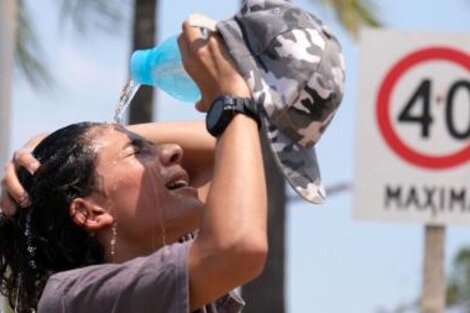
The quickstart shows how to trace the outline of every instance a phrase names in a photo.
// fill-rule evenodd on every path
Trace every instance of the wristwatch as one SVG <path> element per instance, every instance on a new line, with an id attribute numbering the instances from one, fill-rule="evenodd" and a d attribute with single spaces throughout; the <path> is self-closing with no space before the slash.
<path id="1" fill-rule="evenodd" d="M 223 95 L 216 98 L 213 102 L 206 116 L 206 127 L 210 134 L 216 137 L 220 136 L 236 114 L 241 113 L 253 118 L 257 123 L 259 129 L 260 123 L 257 111 L 255 113 L 256 106 L 253 100 L 249 98 L 243 98 L 226 95 Z"/>

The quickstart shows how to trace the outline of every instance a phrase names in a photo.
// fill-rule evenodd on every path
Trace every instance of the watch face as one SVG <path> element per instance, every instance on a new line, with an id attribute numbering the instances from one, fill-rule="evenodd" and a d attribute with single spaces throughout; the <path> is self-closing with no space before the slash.
<path id="1" fill-rule="evenodd" d="M 224 108 L 222 101 L 217 100 L 212 106 L 207 116 L 207 127 L 209 128 L 213 128 L 217 123 L 222 115 Z"/>

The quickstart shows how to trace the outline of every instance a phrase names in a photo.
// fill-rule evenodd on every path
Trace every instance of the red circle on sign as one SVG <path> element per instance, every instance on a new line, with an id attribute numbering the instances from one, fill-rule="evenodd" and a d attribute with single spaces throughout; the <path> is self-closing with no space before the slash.
<path id="1" fill-rule="evenodd" d="M 470 159 L 470 143 L 462 149 L 450 154 L 442 156 L 433 156 L 422 153 L 405 144 L 400 138 L 392 126 L 389 112 L 391 95 L 394 88 L 401 76 L 412 67 L 420 63 L 433 60 L 442 60 L 452 62 L 464 67 L 470 72 L 470 56 L 465 53 L 452 48 L 442 47 L 432 47 L 413 52 L 406 56 L 393 66 L 386 76 L 380 87 L 377 98 L 376 118 L 383 137 L 392 150 L 405 160 L 417 166 L 433 169 L 443 169 L 453 167 L 461 164 Z"/>

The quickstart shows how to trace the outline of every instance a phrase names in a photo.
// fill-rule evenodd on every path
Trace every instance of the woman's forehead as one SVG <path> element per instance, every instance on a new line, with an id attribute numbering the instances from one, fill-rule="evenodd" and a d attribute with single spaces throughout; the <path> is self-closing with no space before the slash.
<path id="1" fill-rule="evenodd" d="M 122 125 L 118 124 L 103 124 L 89 130 L 88 135 L 91 140 L 101 140 L 104 138 L 110 139 L 113 138 L 117 140 L 121 138 L 126 138 L 131 139 L 136 138 L 140 138 L 141 136 L 131 131 L 127 128 Z"/>
<path id="2" fill-rule="evenodd" d="M 120 125 L 114 124 L 106 124 L 99 127 L 98 126 L 96 130 L 92 130 L 89 134 L 90 138 L 90 146 L 94 153 L 98 155 L 107 152 L 113 153 L 113 151 L 118 151 L 124 149 L 128 143 L 139 136 Z"/>

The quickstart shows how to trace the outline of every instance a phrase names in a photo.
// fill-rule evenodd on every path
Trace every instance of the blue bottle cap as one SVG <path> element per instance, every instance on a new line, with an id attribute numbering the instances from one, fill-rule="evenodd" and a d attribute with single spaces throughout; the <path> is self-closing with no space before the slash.
<path id="1" fill-rule="evenodd" d="M 152 49 L 145 50 L 137 50 L 132 54 L 131 58 L 130 67 L 130 71 L 131 79 L 137 83 L 142 84 L 148 85 L 152 85 L 151 69 L 148 64 L 149 56 L 152 52 Z"/>

